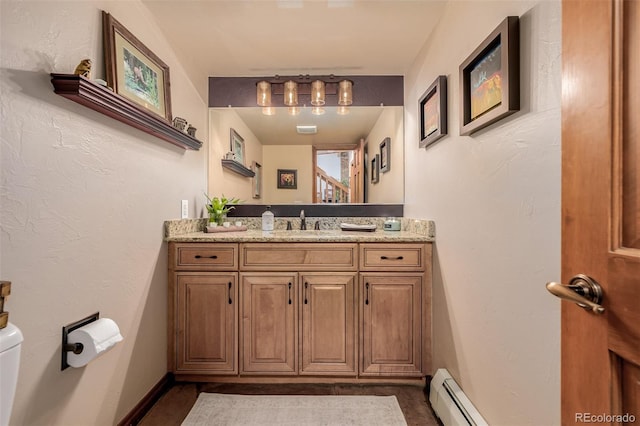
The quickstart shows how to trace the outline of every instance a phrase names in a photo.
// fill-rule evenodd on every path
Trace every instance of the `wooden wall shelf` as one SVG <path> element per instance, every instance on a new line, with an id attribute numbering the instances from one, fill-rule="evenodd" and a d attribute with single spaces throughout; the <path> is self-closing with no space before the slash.
<path id="1" fill-rule="evenodd" d="M 246 177 L 255 177 L 255 172 L 244 166 L 240 163 L 234 160 L 222 159 L 222 166 L 234 172 Z"/>
<path id="2" fill-rule="evenodd" d="M 55 93 L 103 114 L 185 149 L 198 150 L 202 147 L 202 142 L 184 132 L 179 130 L 162 118 L 144 110 L 128 100 L 105 87 L 80 76 L 69 74 L 61 74 L 51 73 Z"/>

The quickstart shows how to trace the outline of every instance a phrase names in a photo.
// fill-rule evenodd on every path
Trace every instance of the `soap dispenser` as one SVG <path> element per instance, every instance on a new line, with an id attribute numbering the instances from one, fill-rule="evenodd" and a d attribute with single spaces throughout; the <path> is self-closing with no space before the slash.
<path id="1" fill-rule="evenodd" d="M 265 211 L 262 215 L 262 230 L 265 231 L 273 231 L 274 227 L 274 216 L 273 212 L 270 211 L 271 206 L 267 206 Z"/>

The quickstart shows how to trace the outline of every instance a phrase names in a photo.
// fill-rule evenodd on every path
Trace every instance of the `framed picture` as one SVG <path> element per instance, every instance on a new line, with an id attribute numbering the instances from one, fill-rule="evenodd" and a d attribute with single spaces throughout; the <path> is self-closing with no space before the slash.
<path id="1" fill-rule="evenodd" d="M 519 18 L 515 16 L 509 16 L 493 31 L 459 67 L 461 100 L 460 105 L 460 135 L 468 135 L 488 126 L 503 118 L 516 112 L 520 109 L 519 59 Z"/>
<path id="2" fill-rule="evenodd" d="M 145 110 L 158 115 L 168 121 L 172 121 L 170 93 L 169 67 L 111 15 L 103 10 L 103 32 L 104 52 L 107 83 L 115 92 L 136 104 Z"/>
<path id="3" fill-rule="evenodd" d="M 243 165 L 245 164 L 245 149 L 244 140 L 232 127 L 230 130 L 230 151 L 234 154 L 235 160 L 239 163 Z"/>
<path id="4" fill-rule="evenodd" d="M 297 169 L 277 169 L 277 177 L 278 181 L 277 184 L 277 188 L 284 189 L 297 189 Z"/>
<path id="5" fill-rule="evenodd" d="M 390 161 L 391 153 L 390 149 L 391 141 L 389 137 L 386 137 L 380 144 L 380 172 L 384 173 L 390 171 Z"/>
<path id="6" fill-rule="evenodd" d="M 261 198 L 262 174 L 262 165 L 254 161 L 252 163 L 251 170 L 255 173 L 253 179 L 253 192 L 252 196 L 255 200 Z"/>
<path id="7" fill-rule="evenodd" d="M 371 183 L 377 183 L 379 182 L 380 162 L 380 156 L 379 154 L 375 154 L 371 161 Z"/>
<path id="8" fill-rule="evenodd" d="M 447 78 L 443 75 L 439 75 L 422 96 L 419 101 L 420 133 L 420 140 L 419 147 L 422 148 L 430 145 L 446 135 L 447 135 Z"/>

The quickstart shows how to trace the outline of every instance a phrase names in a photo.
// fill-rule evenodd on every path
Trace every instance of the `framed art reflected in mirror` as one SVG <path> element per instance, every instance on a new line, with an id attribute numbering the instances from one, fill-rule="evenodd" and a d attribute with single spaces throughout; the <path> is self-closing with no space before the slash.
<path id="1" fill-rule="evenodd" d="M 253 161 L 252 164 L 251 169 L 255 174 L 253 178 L 253 182 L 252 197 L 254 199 L 260 199 L 262 191 L 262 167 L 260 163 Z"/>
<path id="2" fill-rule="evenodd" d="M 380 156 L 379 154 L 375 154 L 371 161 L 371 183 L 375 184 L 379 182 L 380 164 Z"/>

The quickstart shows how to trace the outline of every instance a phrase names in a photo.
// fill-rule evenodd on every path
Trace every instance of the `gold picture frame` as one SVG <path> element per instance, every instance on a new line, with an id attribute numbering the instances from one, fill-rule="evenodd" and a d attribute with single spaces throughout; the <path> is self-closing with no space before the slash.
<path id="1" fill-rule="evenodd" d="M 172 121 L 170 93 L 169 67 L 108 12 L 102 11 L 104 52 L 107 83 L 115 92 L 147 111 L 162 117 L 168 122 Z"/>

